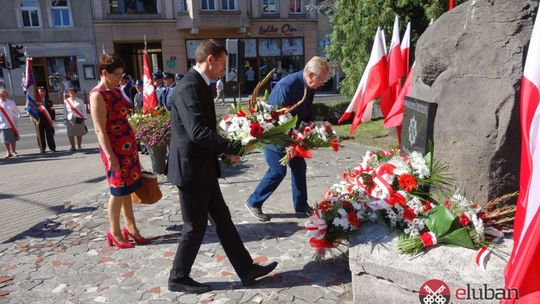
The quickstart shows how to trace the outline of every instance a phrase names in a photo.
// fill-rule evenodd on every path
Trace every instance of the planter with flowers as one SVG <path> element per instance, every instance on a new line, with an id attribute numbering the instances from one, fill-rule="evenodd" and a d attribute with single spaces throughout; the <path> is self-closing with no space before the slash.
<path id="1" fill-rule="evenodd" d="M 164 109 L 154 109 L 145 114 L 135 113 L 129 118 L 129 122 L 134 131 L 136 139 L 147 147 L 152 161 L 152 168 L 155 174 L 165 174 L 166 158 L 167 148 L 169 144 L 171 135 L 171 124 L 170 113 Z"/>

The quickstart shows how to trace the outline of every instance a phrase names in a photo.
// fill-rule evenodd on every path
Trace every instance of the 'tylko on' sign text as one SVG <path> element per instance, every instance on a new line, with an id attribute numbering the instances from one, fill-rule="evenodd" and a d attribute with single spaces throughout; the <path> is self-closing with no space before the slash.
<path id="1" fill-rule="evenodd" d="M 287 23 L 288 24 L 284 24 L 280 27 L 278 27 L 274 25 L 260 26 L 259 30 L 259 34 L 263 35 L 270 34 L 291 34 L 299 31 L 298 30 L 298 29 L 294 27 Z"/>

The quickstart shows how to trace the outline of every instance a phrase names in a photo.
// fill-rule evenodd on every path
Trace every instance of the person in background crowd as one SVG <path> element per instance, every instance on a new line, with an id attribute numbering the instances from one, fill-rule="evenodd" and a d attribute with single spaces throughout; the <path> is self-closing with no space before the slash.
<path id="1" fill-rule="evenodd" d="M 20 116 L 20 112 L 17 107 L 14 101 L 8 99 L 9 94 L 6 88 L 0 88 L 0 143 L 4 144 L 6 148 L 6 153 L 4 158 L 17 157 L 18 155 L 16 151 L 16 143 L 20 138 L 19 133 L 17 129 L 17 121 Z"/>
<path id="2" fill-rule="evenodd" d="M 185 76 L 174 93 L 171 115 L 172 127 L 168 169 L 168 180 L 179 189 L 181 211 L 184 225 L 168 281 L 169 291 L 192 293 L 201 293 L 210 290 L 210 286 L 197 282 L 190 277 L 191 270 L 204 237 L 209 216 L 213 219 L 219 239 L 231 264 L 240 278 L 244 286 L 252 286 L 257 278 L 267 275 L 278 265 L 276 261 L 263 266 L 255 263 L 246 249 L 231 218 L 230 212 L 223 198 L 218 181 L 220 170 L 217 155 L 223 153 L 238 154 L 242 146 L 228 141 L 218 134 L 216 128 L 216 117 L 213 105 L 212 93 L 209 85 L 211 79 L 216 79 L 223 73 L 227 55 L 226 48 L 214 40 L 206 39 L 199 44 L 195 52 L 196 64 Z"/>
<path id="3" fill-rule="evenodd" d="M 153 74 L 153 78 L 155 87 L 156 95 L 158 99 L 158 105 L 162 107 L 164 106 L 164 98 L 163 96 L 165 91 L 165 87 L 163 81 L 163 74 L 162 72 L 158 72 Z"/>
<path id="4" fill-rule="evenodd" d="M 249 94 L 251 95 L 255 87 L 255 72 L 252 66 L 251 68 L 251 65 L 245 73 L 247 88 Z"/>
<path id="5" fill-rule="evenodd" d="M 134 104 L 133 99 L 136 93 L 136 89 L 132 86 L 130 75 L 124 74 L 121 78 L 119 84 L 120 84 L 120 88 L 125 98 L 130 102 L 131 106 L 132 110 L 134 106 Z"/>
<path id="6" fill-rule="evenodd" d="M 49 148 L 51 152 L 56 152 L 56 146 L 54 137 L 55 131 L 55 111 L 53 107 L 52 101 L 46 98 L 47 94 L 44 87 L 38 87 L 38 94 L 40 94 L 41 102 L 38 101 L 37 104 L 40 116 L 39 122 L 35 122 L 38 130 L 37 134 L 38 138 L 38 144 L 41 154 L 45 154 L 46 150 L 46 143 Z"/>
<path id="7" fill-rule="evenodd" d="M 62 82 L 63 92 L 63 97 L 64 99 L 68 97 L 69 96 L 68 89 L 72 86 L 70 78 L 66 75 L 63 80 Z"/>
<path id="8" fill-rule="evenodd" d="M 175 76 L 173 73 L 164 73 L 164 78 L 165 90 L 163 94 L 163 98 L 165 107 L 170 111 L 172 102 L 172 98 L 175 87 L 176 87 Z"/>
<path id="9" fill-rule="evenodd" d="M 175 80 L 177 84 L 184 76 L 183 74 L 177 73 L 175 75 Z"/>
<path id="10" fill-rule="evenodd" d="M 142 80 L 137 80 L 135 83 L 135 85 L 137 92 L 134 97 L 134 111 L 137 112 L 142 112 L 143 108 L 143 96 L 144 84 Z"/>
<path id="11" fill-rule="evenodd" d="M 295 109 L 290 113 L 294 116 L 298 116 L 298 123 L 312 121 L 312 107 L 315 91 L 325 83 L 329 76 L 330 71 L 330 67 L 326 60 L 321 57 L 315 56 L 305 65 L 304 70 L 286 76 L 279 81 L 273 89 L 269 97 L 268 103 L 275 106 L 282 107 L 286 107 L 291 106 L 300 101 L 306 91 L 305 100 Z M 261 221 L 269 221 L 270 217 L 262 212 L 262 205 L 277 188 L 285 177 L 287 172 L 287 167 L 280 164 L 279 160 L 285 156 L 284 147 L 270 144 L 263 147 L 264 157 L 269 167 L 262 180 L 248 199 L 245 205 L 251 214 Z M 312 212 L 312 208 L 308 204 L 306 174 L 307 167 L 305 159 L 297 156 L 290 160 L 289 165 L 292 174 L 291 181 L 294 207 L 297 217 L 303 217 Z"/>
<path id="12" fill-rule="evenodd" d="M 97 67 L 100 77 L 100 83 L 90 91 L 90 98 L 91 112 L 95 130 L 99 143 L 100 151 L 111 193 L 108 204 L 109 231 L 107 233 L 107 241 L 109 245 L 124 249 L 135 247 L 128 241 L 131 237 L 137 244 L 146 244 L 150 241 L 142 237 L 137 227 L 130 195 L 143 185 L 141 170 L 134 133 L 129 124 L 127 117 L 131 105 L 117 86 L 123 74 L 125 64 L 117 54 L 102 54 Z M 120 211 L 122 213 L 126 227 L 120 228 Z"/>
<path id="13" fill-rule="evenodd" d="M 56 111 L 53 104 L 52 100 L 48 98 L 48 95 L 46 90 L 45 87 L 41 86 L 39 87 L 38 88 L 38 93 L 39 93 L 41 97 L 41 101 L 47 110 L 52 120 L 55 121 L 56 115 Z"/>
<path id="14" fill-rule="evenodd" d="M 71 145 L 70 152 L 76 152 L 75 143 L 75 137 L 77 140 L 77 150 L 82 150 L 82 139 L 83 135 L 87 134 L 87 128 L 85 124 L 85 121 L 87 118 L 85 106 L 83 100 L 77 97 L 77 87 L 71 86 L 68 90 L 69 97 L 64 100 L 64 107 L 63 111 L 64 117 L 64 123 L 67 128 L 67 135 L 69 139 Z"/>
<path id="15" fill-rule="evenodd" d="M 216 86 L 216 97 L 214 101 L 216 104 L 220 98 L 222 100 L 221 105 L 225 105 L 224 88 L 224 83 L 222 79 L 222 76 L 220 76 L 217 81 Z"/>

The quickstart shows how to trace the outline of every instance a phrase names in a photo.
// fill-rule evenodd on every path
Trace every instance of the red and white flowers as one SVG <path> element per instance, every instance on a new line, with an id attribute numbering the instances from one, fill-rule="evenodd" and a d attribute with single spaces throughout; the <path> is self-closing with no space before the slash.
<path id="1" fill-rule="evenodd" d="M 313 122 L 303 122 L 289 133 L 292 139 L 292 144 L 285 148 L 286 154 L 280 161 L 281 164 L 285 166 L 289 161 L 295 157 L 311 158 L 312 154 L 310 150 L 322 147 L 331 147 L 336 153 L 339 149 L 337 134 L 330 123 L 326 121 L 315 121 Z"/>
<path id="2" fill-rule="evenodd" d="M 281 112 L 266 103 L 259 101 L 256 107 L 252 109 L 244 111 L 240 106 L 233 107 L 232 113 L 222 117 L 218 124 L 220 129 L 220 133 L 226 138 L 232 141 L 240 142 L 244 147 L 249 143 L 257 145 L 261 145 L 270 143 L 275 144 L 288 144 L 290 140 L 287 135 L 290 129 L 295 126 L 297 118 L 288 113 Z"/>

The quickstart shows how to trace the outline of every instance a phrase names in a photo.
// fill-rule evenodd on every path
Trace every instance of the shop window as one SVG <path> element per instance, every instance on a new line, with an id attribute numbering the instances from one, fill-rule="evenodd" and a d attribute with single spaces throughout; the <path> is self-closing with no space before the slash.
<path id="1" fill-rule="evenodd" d="M 69 57 L 60 57 L 46 58 L 48 76 L 49 88 L 49 92 L 62 92 L 66 87 L 73 86 L 80 88 L 80 84 L 79 79 L 77 72 L 77 62 L 75 56 L 71 56 Z"/>
<path id="2" fill-rule="evenodd" d="M 236 9 L 236 0 L 222 0 L 222 10 L 225 11 L 235 11 Z"/>
<path id="3" fill-rule="evenodd" d="M 158 14 L 157 4 L 157 0 L 109 0 L 109 4 L 110 14 L 115 14 L 119 15 L 128 14 Z"/>
<path id="4" fill-rule="evenodd" d="M 263 11 L 262 9 L 263 14 L 275 14 L 278 12 L 277 9 L 277 0 L 262 0 L 262 5 Z"/>
<path id="5" fill-rule="evenodd" d="M 70 13 L 67 0 L 52 0 L 51 3 L 52 22 L 54 27 L 67 27 L 71 26 L 70 15 Z"/>
<path id="6" fill-rule="evenodd" d="M 207 11 L 211 10 L 212 11 L 216 10 L 216 5 L 215 0 L 201 0 L 201 8 L 203 11 Z"/>
<path id="7" fill-rule="evenodd" d="M 259 39 L 258 48 L 259 46 L 259 56 L 265 57 L 266 56 L 280 56 L 281 54 L 281 40 L 279 39 Z"/>
<path id="8" fill-rule="evenodd" d="M 290 5 L 289 12 L 295 14 L 299 14 L 303 12 L 302 7 L 302 0 L 291 0 L 289 1 Z"/>
<path id="9" fill-rule="evenodd" d="M 187 1 L 185 0 L 179 0 L 179 12 L 187 12 Z"/>
<path id="10" fill-rule="evenodd" d="M 303 55 L 303 39 L 301 38 L 285 38 L 287 39 L 282 39 L 282 55 L 284 56 L 297 55 Z"/>
<path id="11" fill-rule="evenodd" d="M 22 0 L 21 3 L 21 10 L 23 25 L 25 27 L 38 27 L 40 26 L 37 0 Z"/>

